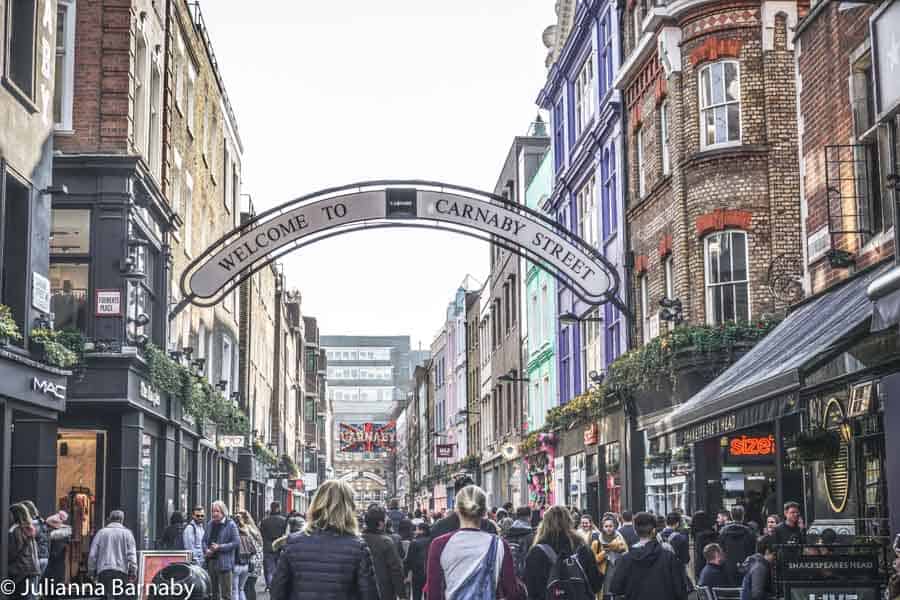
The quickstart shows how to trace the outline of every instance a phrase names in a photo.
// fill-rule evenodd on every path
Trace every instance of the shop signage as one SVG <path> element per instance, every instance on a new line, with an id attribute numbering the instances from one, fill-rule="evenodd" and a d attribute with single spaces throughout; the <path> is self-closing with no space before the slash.
<path id="1" fill-rule="evenodd" d="M 757 457 L 774 455 L 776 447 L 774 436 L 754 436 L 750 437 L 743 435 L 730 439 L 728 446 L 728 451 L 731 456 L 740 457 Z"/>
<path id="2" fill-rule="evenodd" d="M 394 421 L 386 423 L 363 423 L 359 424 L 349 423 L 340 423 L 340 436 L 341 446 L 340 451 L 344 452 L 359 453 L 385 452 L 391 450 L 396 444 L 396 429 Z"/>
<path id="3" fill-rule="evenodd" d="M 879 600 L 881 596 L 878 585 L 846 587 L 847 586 L 831 586 L 823 584 L 819 585 L 790 586 L 790 590 L 787 596 L 788 600 Z"/>
<path id="4" fill-rule="evenodd" d="M 97 317 L 122 317 L 121 306 L 121 291 L 117 289 L 96 289 L 96 304 L 95 313 Z"/>
<path id="5" fill-rule="evenodd" d="M 161 405 L 161 400 L 158 391 L 154 389 L 152 385 L 144 380 L 140 380 L 139 385 L 139 396 L 151 404 L 157 407 Z"/>
<path id="6" fill-rule="evenodd" d="M 729 433 L 737 428 L 737 414 L 731 413 L 708 421 L 691 426 L 684 430 L 682 443 L 688 444 Z"/>
<path id="7" fill-rule="evenodd" d="M 436 458 L 452 458 L 454 451 L 454 444 L 436 444 Z"/>
<path id="8" fill-rule="evenodd" d="M 245 447 L 245 440 L 244 436 L 238 435 L 224 435 L 219 437 L 219 445 L 223 448 L 241 448 Z"/>
<path id="9" fill-rule="evenodd" d="M 54 382 L 47 380 L 40 380 L 36 377 L 32 377 L 32 390 L 58 398 L 56 399 L 64 400 L 66 396 L 66 386 L 55 384 Z"/>
<path id="10" fill-rule="evenodd" d="M 819 555 L 802 555 L 784 559 L 780 565 L 786 580 L 808 580 L 819 579 L 827 576 L 838 577 L 845 581 L 849 579 L 858 579 L 863 580 L 877 577 L 879 570 L 879 559 L 874 553 L 862 553 L 849 556 Z"/>
<path id="11" fill-rule="evenodd" d="M 51 313 L 51 289 L 49 280 L 43 275 L 37 272 L 33 272 L 32 277 L 32 304 L 34 308 L 43 313 Z"/>
<path id="12" fill-rule="evenodd" d="M 894 2 L 888 2 L 872 16 L 870 21 L 872 49 L 878 118 L 882 120 L 891 112 L 900 106 L 900 26 L 900 3 Z"/>
<path id="13" fill-rule="evenodd" d="M 865 383 L 859 384 L 852 387 L 850 393 L 850 398 L 848 406 L 848 417 L 852 418 L 862 416 L 868 414 L 871 408 L 874 389 L 874 382 L 870 381 Z"/>
<path id="14" fill-rule="evenodd" d="M 305 473 L 301 475 L 302 480 L 304 484 L 304 488 L 308 491 L 312 491 L 318 488 L 318 474 L 314 472 L 312 473 Z"/>
<path id="15" fill-rule="evenodd" d="M 538 214 L 521 206 L 508 205 L 490 195 L 446 184 L 416 184 L 412 182 L 382 182 L 364 187 L 355 185 L 306 196 L 302 199 L 282 206 L 277 214 L 249 222 L 225 237 L 223 241 L 205 250 L 188 268 L 189 275 L 181 280 L 184 298 L 212 299 L 242 275 L 271 262 L 282 253 L 280 249 L 306 243 L 323 232 L 369 222 L 404 220 L 423 227 L 433 227 L 434 222 L 473 229 L 504 240 L 530 254 L 587 302 L 604 303 L 614 294 L 618 285 L 618 276 L 612 265 L 585 242 L 557 228 Z"/>
<path id="16" fill-rule="evenodd" d="M 599 425 L 595 422 L 590 425 L 590 427 L 584 431 L 584 443 L 587 447 L 587 445 L 594 445 L 598 443 L 599 437 Z"/>

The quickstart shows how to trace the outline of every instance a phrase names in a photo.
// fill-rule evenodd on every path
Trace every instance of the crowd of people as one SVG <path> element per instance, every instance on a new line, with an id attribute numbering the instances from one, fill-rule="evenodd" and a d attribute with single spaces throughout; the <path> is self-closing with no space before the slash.
<path id="1" fill-rule="evenodd" d="M 319 600 L 323 598 L 373 600 L 475 600 L 501 598 L 513 600 L 686 600 L 694 589 L 739 589 L 740 600 L 764 600 L 774 595 L 773 567 L 779 553 L 795 545 L 811 552 L 798 503 L 785 503 L 784 518 L 769 514 L 763 527 L 746 520 L 742 505 L 719 511 L 714 520 L 702 510 L 687 519 L 677 511 L 663 517 L 648 513 L 605 513 L 597 526 L 591 517 L 571 507 L 488 507 L 485 491 L 467 481 L 456 495 L 454 509 L 446 514 L 420 509 L 406 513 L 394 500 L 388 508 L 375 503 L 358 512 L 349 484 L 328 480 L 317 490 L 306 514 L 284 514 L 276 501 L 259 526 L 245 509 L 232 514 L 221 500 L 211 503 L 208 520 L 204 507 L 196 506 L 188 519 L 175 511 L 157 544 L 159 548 L 183 550 L 190 554 L 192 563 L 207 573 L 211 600 L 256 600 L 257 581 L 262 576 L 271 600 Z M 72 533 L 63 510 L 43 518 L 31 501 L 12 505 L 8 565 L 18 596 L 30 600 L 41 579 L 60 581 L 65 577 L 65 546 Z M 91 542 L 87 574 L 112 591 L 115 582 L 134 582 L 137 575 L 137 548 L 122 511 L 114 510 Z M 835 541 L 835 534 L 826 530 L 820 537 L 822 553 Z M 900 595 L 900 581 L 891 581 L 891 600 Z"/>

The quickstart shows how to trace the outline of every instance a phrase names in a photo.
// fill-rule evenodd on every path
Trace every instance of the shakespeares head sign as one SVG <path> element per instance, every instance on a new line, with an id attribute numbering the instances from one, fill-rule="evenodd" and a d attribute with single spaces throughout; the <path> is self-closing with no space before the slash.
<path id="1" fill-rule="evenodd" d="M 180 284 L 186 301 L 202 305 L 210 304 L 249 275 L 291 250 L 327 237 L 364 228 L 393 226 L 402 227 L 414 226 L 435 228 L 473 235 L 505 247 L 541 265 L 587 303 L 600 304 L 612 299 L 618 290 L 619 278 L 615 268 L 596 249 L 541 214 L 493 195 L 455 186 L 424 182 L 376 182 L 329 190 L 301 198 L 260 215 L 215 243 L 187 268 Z"/>

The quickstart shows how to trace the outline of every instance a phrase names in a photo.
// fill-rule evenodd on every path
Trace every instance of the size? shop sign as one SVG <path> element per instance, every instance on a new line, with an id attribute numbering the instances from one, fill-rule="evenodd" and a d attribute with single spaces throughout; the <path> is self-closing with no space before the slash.
<path id="1" fill-rule="evenodd" d="M 117 289 L 98 289 L 96 292 L 96 302 L 95 313 L 97 317 L 118 317 L 122 316 L 121 305 L 121 291 Z"/>
<path id="2" fill-rule="evenodd" d="M 728 448 L 729 454 L 733 456 L 754 457 L 775 455 L 776 446 L 773 435 L 754 437 L 743 436 L 733 438 L 729 441 Z"/>

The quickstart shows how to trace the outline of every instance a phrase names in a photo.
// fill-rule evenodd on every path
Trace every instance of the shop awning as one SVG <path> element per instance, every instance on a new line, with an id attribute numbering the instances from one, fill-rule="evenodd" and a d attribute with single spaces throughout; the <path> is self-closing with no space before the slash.
<path id="1" fill-rule="evenodd" d="M 865 292 L 869 284 L 888 270 L 885 266 L 861 275 L 830 291 L 808 301 L 791 312 L 786 319 L 744 356 L 698 393 L 647 429 L 649 437 L 657 437 L 708 422 L 720 424 L 708 428 L 709 436 L 701 429 L 694 440 L 759 424 L 773 418 L 772 410 L 761 410 L 750 406 L 769 400 L 775 401 L 801 386 L 801 370 L 836 348 L 872 315 L 872 304 Z M 773 411 L 781 412 L 775 405 Z"/>
<path id="2" fill-rule="evenodd" d="M 874 332 L 882 330 L 900 323 L 900 267 L 895 267 L 871 282 L 867 289 L 867 294 L 874 306 L 871 330 Z"/>

